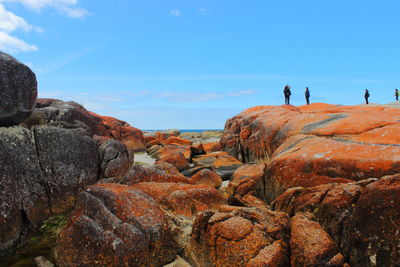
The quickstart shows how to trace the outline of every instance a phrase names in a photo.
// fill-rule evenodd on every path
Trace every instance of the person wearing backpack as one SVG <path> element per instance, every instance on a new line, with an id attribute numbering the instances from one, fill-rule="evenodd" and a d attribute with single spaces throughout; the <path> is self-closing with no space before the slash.
<path id="1" fill-rule="evenodd" d="M 305 96 L 307 104 L 308 106 L 310 103 L 310 92 L 308 87 L 306 87 L 305 92 Z"/>
<path id="2" fill-rule="evenodd" d="M 398 89 L 395 89 L 395 95 L 394 96 L 396 97 L 396 101 L 399 101 L 399 96 L 400 94 Z"/>
<path id="3" fill-rule="evenodd" d="M 370 96 L 370 94 L 368 90 L 369 89 L 365 89 L 365 94 L 364 95 L 367 106 L 369 104 L 369 100 L 368 100 Z"/>
<path id="4" fill-rule="evenodd" d="M 290 88 L 292 88 L 288 85 L 287 84 L 284 88 L 284 90 L 285 102 L 286 105 L 290 105 L 290 100 L 291 92 Z"/>

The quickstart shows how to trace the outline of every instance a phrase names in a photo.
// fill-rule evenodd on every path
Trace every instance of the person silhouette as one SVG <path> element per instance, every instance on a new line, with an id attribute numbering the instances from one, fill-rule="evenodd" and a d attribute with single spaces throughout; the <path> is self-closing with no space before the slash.
<path id="1" fill-rule="evenodd" d="M 290 100 L 291 92 L 290 88 L 292 88 L 288 85 L 287 84 L 284 88 L 284 89 L 283 93 L 284 91 L 285 100 L 285 104 L 290 105 Z"/>
<path id="2" fill-rule="evenodd" d="M 305 96 L 307 104 L 308 106 L 310 103 L 310 92 L 308 87 L 306 87 L 305 92 Z"/>
<path id="3" fill-rule="evenodd" d="M 398 89 L 395 89 L 395 95 L 394 95 L 396 99 L 396 101 L 399 101 L 399 96 L 400 94 Z"/>
<path id="4" fill-rule="evenodd" d="M 370 96 L 370 94 L 368 90 L 369 89 L 365 89 L 365 94 L 364 95 L 367 106 L 369 104 L 369 100 L 368 100 Z"/>

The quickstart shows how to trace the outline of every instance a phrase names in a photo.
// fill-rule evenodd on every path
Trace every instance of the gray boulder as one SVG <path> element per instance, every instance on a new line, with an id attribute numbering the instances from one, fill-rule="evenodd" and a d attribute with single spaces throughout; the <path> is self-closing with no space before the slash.
<path id="1" fill-rule="evenodd" d="M 0 243 L 0 256 L 4 255 L 13 250 L 24 241 L 28 234 L 38 228 L 44 220 L 51 216 L 67 212 L 74 207 L 77 195 L 84 187 L 97 182 L 99 157 L 97 143 L 90 138 L 78 135 L 70 131 L 55 127 L 39 126 L 30 131 L 22 127 L 16 127 L 0 128 Z"/>
<path id="2" fill-rule="evenodd" d="M 126 173 L 133 162 L 134 155 L 129 153 L 127 147 L 119 141 L 111 139 L 107 141 L 100 145 L 99 149 L 100 155 L 100 169 L 101 173 L 100 178 L 108 178 L 119 177 Z"/>
<path id="3" fill-rule="evenodd" d="M 22 122 L 31 115 L 35 105 L 37 97 L 37 84 L 36 77 L 29 67 L 21 63 L 14 58 L 0 51 L 0 126 L 8 126 L 17 125 Z"/>

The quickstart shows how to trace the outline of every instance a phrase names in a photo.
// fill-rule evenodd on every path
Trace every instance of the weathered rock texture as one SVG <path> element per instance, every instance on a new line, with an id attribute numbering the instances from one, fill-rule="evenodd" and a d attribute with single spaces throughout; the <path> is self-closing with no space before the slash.
<path id="1" fill-rule="evenodd" d="M 340 106 L 322 104 L 314 104 L 297 108 L 292 106 L 261 106 L 248 109 L 227 121 L 221 143 L 223 149 L 243 162 L 262 161 L 266 162 L 268 166 L 265 177 L 265 199 L 269 202 L 290 187 L 302 186 L 307 187 L 336 182 L 346 182 L 357 181 L 369 178 L 377 178 L 400 172 L 400 136 L 398 132 L 400 128 L 400 110 L 396 109 L 380 107 Z"/>
<path id="2" fill-rule="evenodd" d="M 54 127 L 40 126 L 30 130 L 20 127 L 0 128 L 0 251 L 0 256 L 10 251 L 23 241 L 29 231 L 39 227 L 42 221 L 53 215 L 64 213 L 74 207 L 76 194 L 87 185 L 95 183 L 98 175 L 98 150 L 96 142 L 89 138 L 78 135 L 66 130 Z"/>
<path id="3" fill-rule="evenodd" d="M 308 188 L 297 187 L 289 189 L 272 203 L 272 208 L 279 211 L 284 211 L 291 215 L 301 212 L 311 212 L 326 231 L 330 234 L 340 250 L 349 260 L 350 266 L 396 266 L 400 261 L 400 221 L 400 175 L 383 177 L 379 180 L 372 179 L 346 184 L 329 184 Z"/>
<path id="4" fill-rule="evenodd" d="M 111 117 L 103 116 L 98 115 L 92 112 L 87 111 L 84 107 L 77 103 L 72 101 L 66 102 L 54 99 L 38 99 L 36 107 L 33 115 L 37 116 L 45 120 L 45 124 L 65 128 L 76 132 L 79 134 L 93 137 L 101 143 L 102 143 L 109 139 L 114 139 L 121 142 L 127 146 L 128 150 L 133 151 L 141 151 L 145 149 L 145 143 L 143 134 L 140 130 L 130 126 L 128 123 Z"/>
<path id="5" fill-rule="evenodd" d="M 7 126 L 16 125 L 20 123 L 30 116 L 35 106 L 37 95 L 37 83 L 35 74 L 25 65 L 21 63 L 14 58 L 0 51 L 0 126 Z"/>

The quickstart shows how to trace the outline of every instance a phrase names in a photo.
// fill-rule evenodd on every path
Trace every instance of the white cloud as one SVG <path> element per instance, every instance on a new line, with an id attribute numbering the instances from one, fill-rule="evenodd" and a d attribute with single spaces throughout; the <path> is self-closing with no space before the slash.
<path id="1" fill-rule="evenodd" d="M 89 13 L 85 10 L 80 8 L 74 7 L 78 4 L 78 0 L 0 0 L 0 2 L 14 2 L 23 4 L 26 7 L 30 9 L 38 12 L 47 7 L 56 9 L 70 17 L 76 18 L 80 18 L 85 16 Z"/>
<path id="2" fill-rule="evenodd" d="M 16 37 L 11 35 L 14 31 L 21 30 L 27 33 L 32 31 L 43 32 L 41 28 L 33 26 L 26 21 L 21 17 L 7 10 L 2 3 L 11 2 L 19 3 L 32 10 L 39 11 L 47 7 L 53 8 L 65 14 L 70 17 L 77 18 L 82 18 L 88 14 L 87 10 L 75 7 L 75 6 L 79 0 L 0 0 L 0 50 L 12 53 L 35 51 L 39 50 L 36 46 L 28 43 Z"/>
<path id="3" fill-rule="evenodd" d="M 169 14 L 172 16 L 177 16 L 177 17 L 181 16 L 181 13 L 179 9 L 172 9 Z"/>
<path id="4" fill-rule="evenodd" d="M 0 50 L 2 50 L 10 53 L 25 52 L 33 51 L 37 51 L 38 49 L 35 45 L 31 45 L 17 38 L 12 36 L 5 32 L 0 32 Z"/>

